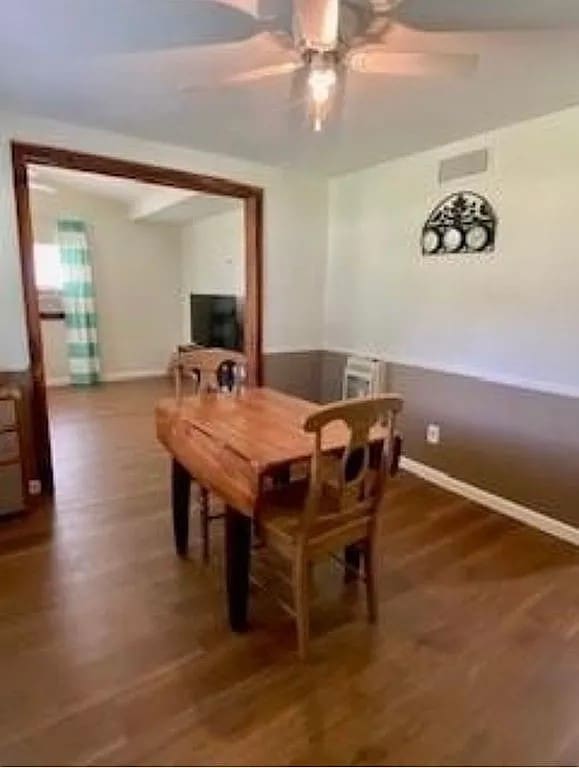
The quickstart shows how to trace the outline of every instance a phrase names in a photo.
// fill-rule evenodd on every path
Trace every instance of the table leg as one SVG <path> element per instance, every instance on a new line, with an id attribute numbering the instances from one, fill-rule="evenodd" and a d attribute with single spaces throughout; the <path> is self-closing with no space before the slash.
<path id="1" fill-rule="evenodd" d="M 188 472 L 177 460 L 173 459 L 172 464 L 172 504 L 174 537 L 177 554 L 182 557 L 187 556 L 188 544 L 191 478 Z"/>
<path id="2" fill-rule="evenodd" d="M 251 531 L 251 519 L 231 507 L 227 506 L 225 517 L 226 576 L 229 622 L 232 630 L 243 633 L 247 628 L 247 617 L 249 582 Z"/>
<path id="3" fill-rule="evenodd" d="M 357 579 L 357 573 L 359 573 L 361 558 L 361 552 L 358 544 L 353 544 L 345 547 L 344 552 L 344 559 L 347 566 L 344 573 L 344 579 L 347 584 Z"/>

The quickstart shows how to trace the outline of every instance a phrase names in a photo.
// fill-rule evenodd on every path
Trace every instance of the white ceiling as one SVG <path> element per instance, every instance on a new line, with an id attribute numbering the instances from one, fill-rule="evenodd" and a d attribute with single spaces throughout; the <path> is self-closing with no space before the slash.
<path id="1" fill-rule="evenodd" d="M 154 194 L 159 188 L 155 185 L 150 185 L 123 178 L 111 177 L 100 174 L 87 173 L 63 168 L 37 166 L 31 165 L 29 169 L 30 178 L 33 184 L 37 182 L 42 185 L 57 190 L 61 186 L 78 190 L 85 193 L 102 197 L 131 205 L 138 203 L 144 196 Z"/>
<path id="2" fill-rule="evenodd" d="M 199 221 L 206 218 L 242 208 L 243 202 L 239 199 L 215 196 L 199 193 L 193 193 L 193 196 L 162 208 L 148 215 L 147 220 L 151 222 L 182 225 L 190 222 Z"/>
<path id="3" fill-rule="evenodd" d="M 280 61 L 280 41 L 267 31 L 252 37 L 259 25 L 252 16 L 216 4 L 215 0 L 3 0 L 0 30 L 0 107 L 116 130 L 152 139 L 245 157 L 274 164 L 336 173 L 412 152 L 574 104 L 579 102 L 579 0 L 406 0 L 386 40 L 391 50 L 477 53 L 480 58 L 478 73 L 471 79 L 419 79 L 349 75 L 343 120 L 338 127 L 317 135 L 297 126 L 288 105 L 290 77 L 231 87 L 209 87 L 183 91 L 184 86 L 205 83 L 248 68 Z M 226 0 L 232 6 L 277 19 L 262 24 L 287 29 L 291 0 Z M 198 45 L 209 38 L 238 38 L 228 44 Z"/>
<path id="4" fill-rule="evenodd" d="M 156 223 L 182 225 L 235 209 L 243 204 L 240 200 L 138 182 L 133 180 L 58 168 L 39 166 L 31 166 L 29 170 L 34 189 L 39 194 L 47 194 L 56 193 L 63 188 L 75 190 L 125 204 L 127 208 L 127 214 L 135 220 Z"/>

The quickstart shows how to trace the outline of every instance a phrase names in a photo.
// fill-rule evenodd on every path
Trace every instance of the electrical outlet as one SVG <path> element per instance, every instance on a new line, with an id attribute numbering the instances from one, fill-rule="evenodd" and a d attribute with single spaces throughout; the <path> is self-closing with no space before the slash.
<path id="1" fill-rule="evenodd" d="M 426 439 L 427 443 L 434 445 L 438 445 L 440 442 L 440 426 L 437 424 L 428 424 L 426 432 Z"/>
<path id="2" fill-rule="evenodd" d="M 36 496 L 41 494 L 42 488 L 41 481 L 36 479 L 29 481 L 28 486 L 28 490 L 30 495 Z"/>

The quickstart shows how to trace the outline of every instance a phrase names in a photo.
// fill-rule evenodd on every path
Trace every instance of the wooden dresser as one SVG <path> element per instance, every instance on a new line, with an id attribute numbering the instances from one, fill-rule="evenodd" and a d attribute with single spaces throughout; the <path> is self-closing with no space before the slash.
<path id="1" fill-rule="evenodd" d="M 0 516 L 20 511 L 26 507 L 25 475 L 23 464 L 23 409 L 21 393 L 18 389 L 0 387 Z"/>

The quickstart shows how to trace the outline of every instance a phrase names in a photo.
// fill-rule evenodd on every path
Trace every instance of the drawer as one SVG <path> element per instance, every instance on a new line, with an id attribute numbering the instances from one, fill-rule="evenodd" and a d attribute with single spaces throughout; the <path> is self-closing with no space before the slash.
<path id="1" fill-rule="evenodd" d="M 8 426 L 14 426 L 16 421 L 16 415 L 14 402 L 10 400 L 0 400 L 0 428 Z"/>
<path id="2" fill-rule="evenodd" d="M 22 479 L 20 467 L 16 466 L 0 467 L 0 515 L 12 512 L 21 511 L 24 507 L 24 501 L 22 489 Z"/>
<path id="3" fill-rule="evenodd" d="M 13 459 L 16 460 L 19 458 L 19 440 L 17 432 L 0 432 L 0 464 Z"/>

